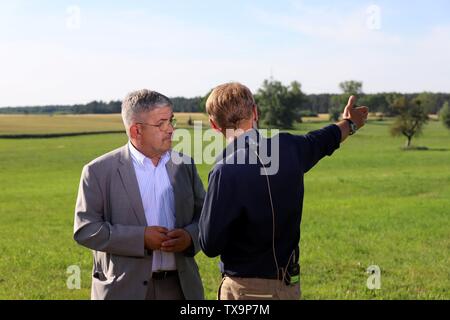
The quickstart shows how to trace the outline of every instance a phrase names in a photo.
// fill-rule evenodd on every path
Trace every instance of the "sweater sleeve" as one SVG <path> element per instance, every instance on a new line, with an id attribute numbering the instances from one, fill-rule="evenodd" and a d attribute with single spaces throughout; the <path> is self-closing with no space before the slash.
<path id="1" fill-rule="evenodd" d="M 336 150 L 340 147 L 341 137 L 341 132 L 338 126 L 333 124 L 318 130 L 310 132 L 308 134 L 301 136 L 294 136 L 300 156 L 304 173 L 308 172 L 312 168 L 323 158 L 326 156 L 331 156 L 335 150 Z"/>

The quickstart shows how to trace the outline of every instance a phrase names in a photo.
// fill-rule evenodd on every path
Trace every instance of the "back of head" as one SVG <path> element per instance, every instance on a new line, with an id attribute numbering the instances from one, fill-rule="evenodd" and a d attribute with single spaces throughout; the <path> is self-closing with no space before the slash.
<path id="1" fill-rule="evenodd" d="M 219 85 L 213 90 L 207 100 L 206 105 L 206 111 L 212 118 L 217 125 L 222 129 L 238 129 L 240 121 L 250 119 L 255 105 L 255 100 L 250 90 L 245 86 L 236 82 Z"/>

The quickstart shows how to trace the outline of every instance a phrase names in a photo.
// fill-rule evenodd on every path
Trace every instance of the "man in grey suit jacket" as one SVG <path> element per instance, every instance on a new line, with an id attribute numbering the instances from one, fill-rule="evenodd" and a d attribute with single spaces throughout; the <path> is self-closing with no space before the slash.
<path id="1" fill-rule="evenodd" d="M 198 221 L 202 208 L 205 192 L 193 161 L 187 157 L 171 151 L 172 135 L 174 130 L 173 105 L 168 98 L 156 92 L 143 90 L 128 94 L 122 105 L 122 116 L 129 139 L 129 144 L 95 159 L 83 168 L 75 211 L 74 238 L 78 243 L 93 250 L 94 258 L 91 299 L 160 299 L 165 300 L 178 299 L 199 300 L 204 298 L 203 287 L 194 255 L 199 251 L 198 232 Z"/>

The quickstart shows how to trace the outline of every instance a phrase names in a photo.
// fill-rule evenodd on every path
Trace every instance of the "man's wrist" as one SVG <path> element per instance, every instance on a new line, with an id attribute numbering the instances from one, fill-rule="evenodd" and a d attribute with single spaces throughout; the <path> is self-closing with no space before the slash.
<path id="1" fill-rule="evenodd" d="M 345 118 L 347 119 L 343 119 L 348 122 L 349 128 L 349 135 L 354 135 L 357 131 L 358 129 L 356 125 L 350 118 Z"/>

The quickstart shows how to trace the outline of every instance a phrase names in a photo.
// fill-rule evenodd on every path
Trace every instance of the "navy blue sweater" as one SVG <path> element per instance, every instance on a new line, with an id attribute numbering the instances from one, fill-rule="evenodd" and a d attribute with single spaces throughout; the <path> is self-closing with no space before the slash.
<path id="1" fill-rule="evenodd" d="M 265 139 L 253 130 L 241 136 L 228 146 L 218 162 L 213 168 L 209 175 L 208 189 L 199 224 L 200 245 L 205 254 L 210 257 L 221 256 L 221 272 L 232 276 L 270 278 L 277 275 L 272 247 L 273 219 L 266 176 L 261 174 L 262 164 L 250 161 L 253 150 L 261 145 L 263 141 L 268 144 L 269 150 L 274 139 Z M 277 173 L 269 176 L 270 185 L 275 213 L 275 250 L 279 268 L 286 266 L 293 250 L 298 250 L 304 191 L 303 175 L 325 156 L 330 155 L 339 147 L 341 139 L 341 131 L 335 124 L 301 136 L 284 133 L 279 134 L 279 168 Z M 247 160 L 245 164 L 241 164 L 243 156 Z M 252 138 L 254 134 L 257 138 L 256 144 Z M 298 251 L 294 259 L 298 262 Z"/>

